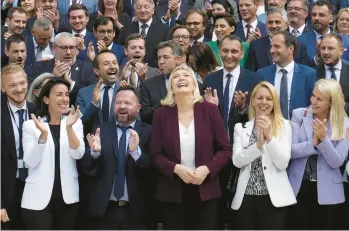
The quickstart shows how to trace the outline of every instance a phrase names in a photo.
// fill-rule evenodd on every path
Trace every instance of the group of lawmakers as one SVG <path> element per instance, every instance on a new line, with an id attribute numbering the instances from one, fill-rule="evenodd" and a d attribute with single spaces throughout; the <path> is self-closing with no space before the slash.
<path id="1" fill-rule="evenodd" d="M 160 222 L 164 229 L 347 229 L 346 214 L 349 204 L 348 165 L 349 135 L 349 1 L 259 0 L 158 0 L 3 0 L 1 4 L 3 19 L 1 46 L 1 229 L 157 229 Z"/>

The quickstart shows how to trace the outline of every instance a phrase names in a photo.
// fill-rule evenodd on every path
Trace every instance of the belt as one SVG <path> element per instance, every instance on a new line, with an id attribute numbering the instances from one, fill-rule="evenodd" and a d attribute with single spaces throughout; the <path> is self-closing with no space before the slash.
<path id="1" fill-rule="evenodd" d="M 123 207 L 128 205 L 130 203 L 127 201 L 122 200 L 118 201 L 109 201 L 109 204 L 117 207 Z"/>

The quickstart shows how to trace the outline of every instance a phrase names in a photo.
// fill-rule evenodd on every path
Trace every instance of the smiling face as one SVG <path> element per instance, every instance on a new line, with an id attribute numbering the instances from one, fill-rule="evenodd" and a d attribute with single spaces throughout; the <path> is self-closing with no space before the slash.
<path id="1" fill-rule="evenodd" d="M 7 18 L 6 21 L 6 22 L 8 25 L 8 32 L 11 34 L 22 34 L 26 25 L 27 19 L 27 17 L 25 13 L 21 13 L 17 11 L 16 10 L 13 14 L 13 16 L 11 19 Z"/>
<path id="2" fill-rule="evenodd" d="M 56 13 L 57 9 L 57 0 L 38 0 L 37 2 L 37 6 L 39 9 L 39 7 L 43 8 L 44 11 L 48 11 L 48 10 L 52 12 L 52 13 Z"/>
<path id="3" fill-rule="evenodd" d="M 218 15 L 225 15 L 229 13 L 229 11 L 224 8 L 224 6 L 218 3 L 216 3 L 212 5 L 212 13 L 213 17 L 217 16 Z"/>
<path id="4" fill-rule="evenodd" d="M 227 21 L 223 18 L 222 18 L 215 20 L 214 31 L 217 37 L 218 41 L 220 41 L 227 35 L 232 34 L 235 29 L 234 27 L 229 25 Z"/>
<path id="5" fill-rule="evenodd" d="M 117 0 L 103 0 L 104 5 L 106 9 L 115 9 L 117 4 Z"/>
<path id="6" fill-rule="evenodd" d="M 35 7 L 35 0 L 22 0 L 20 6 L 27 14 L 28 15 L 30 15 L 33 11 Z"/>
<path id="7" fill-rule="evenodd" d="M 136 0 L 135 3 L 135 13 L 137 17 L 137 18 L 140 22 L 145 23 L 149 21 L 152 17 L 154 13 L 154 3 L 150 3 L 152 2 L 148 0 Z"/>
<path id="8" fill-rule="evenodd" d="M 313 5 L 312 11 L 311 18 L 314 30 L 320 34 L 324 34 L 329 30 L 329 26 L 333 19 L 332 17 L 332 13 L 326 5 L 320 6 L 315 5 L 314 7 Z"/>
<path id="9" fill-rule="evenodd" d="M 268 88 L 262 86 L 257 90 L 253 99 L 252 100 L 252 105 L 253 105 L 255 110 L 256 116 L 264 115 L 266 116 L 270 116 L 270 115 L 273 110 L 274 105 L 273 101 L 273 97 L 271 93 Z"/>
<path id="10" fill-rule="evenodd" d="M 44 96 L 44 101 L 48 106 L 48 110 L 50 115 L 62 115 L 68 112 L 66 111 L 69 110 L 69 90 L 67 86 L 63 84 L 57 84 L 51 88 L 49 95 L 49 97 Z"/>
<path id="11" fill-rule="evenodd" d="M 289 23 L 290 21 L 291 26 L 292 24 L 300 26 L 304 25 L 305 21 L 305 19 L 307 16 L 307 12 L 304 5 L 304 1 L 302 0 L 291 0 L 288 4 L 287 9 L 287 13 Z"/>
<path id="12" fill-rule="evenodd" d="M 115 99 L 114 113 L 116 117 L 116 119 L 119 124 L 124 126 L 129 124 L 136 120 L 137 117 L 140 110 L 141 106 L 136 96 L 132 90 L 122 90 L 116 94 Z"/>
<path id="13" fill-rule="evenodd" d="M 235 40 L 231 40 L 226 38 L 227 39 L 224 39 L 220 47 L 220 55 L 225 69 L 230 72 L 231 71 L 235 69 L 238 65 L 244 54 L 244 52 L 239 41 Z"/>
<path id="14" fill-rule="evenodd" d="M 145 40 L 143 39 L 134 39 L 136 40 L 132 40 L 128 41 L 128 45 L 127 46 L 125 49 L 125 55 L 126 55 L 128 60 L 134 59 L 133 60 L 136 62 L 142 63 L 146 52 L 145 45 Z"/>
<path id="15" fill-rule="evenodd" d="M 266 26 L 267 30 L 269 36 L 272 36 L 277 32 L 286 30 L 287 25 L 285 20 L 284 19 L 282 14 L 278 13 L 275 12 L 268 15 L 267 18 Z"/>
<path id="16" fill-rule="evenodd" d="M 343 11 L 338 15 L 337 26 L 340 34 L 343 34 L 349 36 L 349 11 Z"/>
<path id="17" fill-rule="evenodd" d="M 27 94 L 28 87 L 28 83 L 27 78 L 24 72 L 25 71 L 16 71 L 18 72 L 10 73 L 5 74 L 7 75 L 2 76 L 2 82 L 1 86 L 2 88 L 2 92 L 6 94 L 8 99 L 11 104 L 12 102 L 15 106 L 24 102 Z"/>
<path id="18" fill-rule="evenodd" d="M 252 0 L 240 0 L 239 3 L 239 8 L 241 17 L 245 22 L 249 23 L 253 22 L 256 18 L 256 14 L 258 7 L 258 5 L 255 5 L 254 1 Z"/>
<path id="19" fill-rule="evenodd" d="M 79 10 L 74 10 L 69 13 L 69 23 L 72 27 L 73 30 L 78 33 L 82 32 L 86 27 L 89 20 L 89 17 L 87 16 L 85 11 L 81 9 L 77 9 Z"/>
<path id="20" fill-rule="evenodd" d="M 99 78 L 101 78 L 105 84 L 110 85 L 114 84 L 117 81 L 119 72 L 119 67 L 118 62 L 116 57 L 113 53 L 109 52 L 105 52 L 107 53 L 103 53 L 98 56 L 98 65 L 99 69 L 94 69 L 94 71 Z"/>
<path id="21" fill-rule="evenodd" d="M 179 28 L 173 32 L 173 37 L 172 35 L 173 41 L 174 41 L 180 45 L 183 52 L 186 53 L 187 53 L 188 49 L 190 45 L 190 33 L 188 29 L 183 28 Z"/>
<path id="22" fill-rule="evenodd" d="M 204 20 L 203 16 L 198 13 L 194 12 L 187 16 L 186 20 L 186 24 L 190 32 L 192 38 L 197 39 L 201 38 L 204 34 L 205 27 L 204 24 Z"/>
<path id="23" fill-rule="evenodd" d="M 190 93 L 191 95 L 194 91 L 195 86 L 194 85 L 194 80 L 191 74 L 188 70 L 184 70 L 180 69 L 178 70 L 172 74 L 172 77 L 171 86 L 173 94 L 176 95 L 186 93 Z"/>
<path id="24" fill-rule="evenodd" d="M 328 114 L 330 110 L 331 106 L 331 99 L 322 94 L 319 90 L 317 86 L 315 86 L 311 97 L 311 101 L 312 111 L 314 114 Z"/>

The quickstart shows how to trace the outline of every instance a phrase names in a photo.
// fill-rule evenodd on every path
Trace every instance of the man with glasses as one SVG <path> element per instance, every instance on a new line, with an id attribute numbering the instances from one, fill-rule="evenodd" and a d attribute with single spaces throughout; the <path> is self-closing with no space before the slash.
<path id="1" fill-rule="evenodd" d="M 288 4 L 287 9 L 287 13 L 289 25 L 288 31 L 293 35 L 296 37 L 300 36 L 304 33 L 311 31 L 311 26 L 309 26 L 309 22 L 307 25 L 306 23 L 306 19 L 308 15 L 308 9 L 307 0 L 290 0 Z"/>
<path id="2" fill-rule="evenodd" d="M 206 37 L 204 35 L 207 21 L 208 23 L 208 18 L 206 14 L 199 10 L 189 10 L 185 17 L 185 23 L 189 30 L 192 38 L 192 41 L 191 46 L 195 45 L 198 42 L 209 42 L 210 40 Z"/>
<path id="3" fill-rule="evenodd" d="M 169 27 L 165 24 L 153 19 L 155 5 L 153 0 L 134 0 L 134 4 L 135 14 L 139 22 L 133 22 L 129 27 L 123 27 L 117 40 L 117 43 L 124 46 L 127 36 L 133 33 L 139 33 L 145 38 L 146 44 L 146 54 L 144 58 L 144 62 L 153 67 L 158 67 L 157 56 L 157 46 L 160 42 L 169 40 Z"/>
<path id="4" fill-rule="evenodd" d="M 66 32 L 62 32 L 55 37 L 55 41 L 53 47 L 54 59 L 46 61 L 41 61 L 36 64 L 33 69 L 33 73 L 31 77 L 32 78 L 28 78 L 30 82 L 38 76 L 43 73 L 47 72 L 63 78 L 67 80 L 71 84 L 70 91 L 70 103 L 73 104 L 75 103 L 76 96 L 80 88 L 84 87 L 96 82 L 97 80 L 92 67 L 91 63 L 87 61 L 77 60 L 76 57 L 78 52 L 75 37 L 71 34 Z"/>

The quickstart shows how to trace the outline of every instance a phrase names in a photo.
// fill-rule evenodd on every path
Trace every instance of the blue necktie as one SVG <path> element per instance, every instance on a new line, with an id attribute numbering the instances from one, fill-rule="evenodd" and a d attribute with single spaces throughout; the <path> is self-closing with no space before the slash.
<path id="1" fill-rule="evenodd" d="M 331 79 L 337 80 L 337 78 L 335 74 L 335 68 L 332 66 L 328 68 L 331 72 Z"/>
<path id="2" fill-rule="evenodd" d="M 108 122 L 109 120 L 109 96 L 108 92 L 111 87 L 107 85 L 104 88 L 103 103 L 102 108 L 103 122 Z"/>
<path id="3" fill-rule="evenodd" d="M 282 113 L 285 119 L 289 119 L 288 101 L 288 91 L 287 70 L 283 69 L 281 69 L 282 75 L 280 87 L 280 104 Z"/>
<path id="4" fill-rule="evenodd" d="M 227 79 L 227 80 L 224 91 L 223 96 L 223 117 L 224 123 L 226 130 L 228 127 L 227 125 L 229 113 L 229 88 L 232 75 L 230 73 L 226 75 Z"/>
<path id="5" fill-rule="evenodd" d="M 123 127 L 119 125 L 116 125 L 122 130 L 122 134 L 119 141 L 118 150 L 118 154 L 117 158 L 118 168 L 117 173 L 115 178 L 114 189 L 114 195 L 118 201 L 119 200 L 124 196 L 125 171 L 125 163 L 127 146 L 126 133 L 129 128 L 130 127 Z"/>
<path id="6" fill-rule="evenodd" d="M 22 128 L 23 126 L 24 120 L 23 116 L 25 111 L 24 109 L 21 109 L 17 111 L 19 118 L 19 125 L 18 129 L 19 133 L 19 154 L 18 158 L 19 160 L 23 160 L 23 153 L 24 155 L 23 148 L 22 140 L 23 136 L 23 132 Z M 27 177 L 28 173 L 27 174 L 27 169 L 22 166 L 18 166 L 19 172 L 19 178 L 24 181 Z"/>

